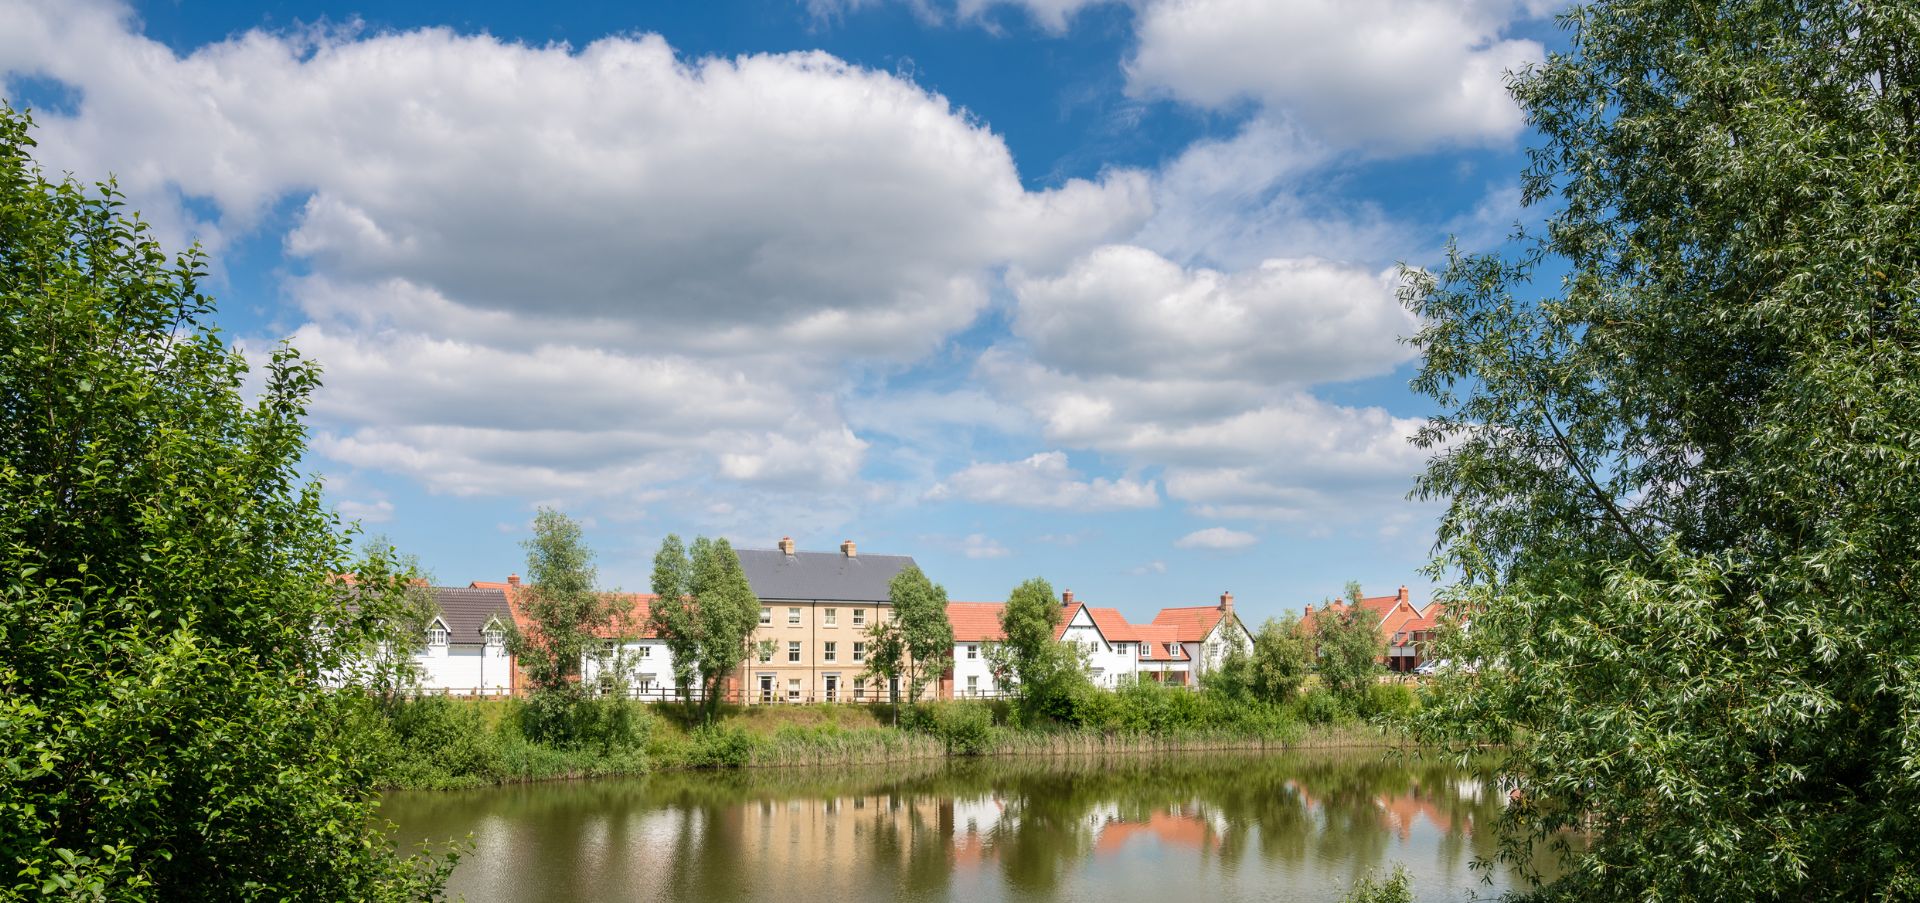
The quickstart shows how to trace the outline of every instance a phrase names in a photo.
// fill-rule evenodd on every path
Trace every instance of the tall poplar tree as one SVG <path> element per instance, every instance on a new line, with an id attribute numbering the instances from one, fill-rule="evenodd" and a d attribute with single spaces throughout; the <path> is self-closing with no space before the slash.
<path id="1" fill-rule="evenodd" d="M 507 643 L 536 693 L 569 696 L 580 694 L 583 663 L 589 657 L 602 656 L 616 611 L 614 597 L 597 589 L 597 569 L 579 523 L 558 510 L 540 508 L 534 520 L 534 535 L 522 544 L 528 552 L 526 584 L 516 592 L 515 602 L 529 624 L 526 629 L 510 624 Z"/>
<path id="2" fill-rule="evenodd" d="M 1506 743 L 1508 853 L 1524 864 L 1528 846 L 1579 832 L 1584 844 L 1546 895 L 1570 899 L 1884 900 L 1920 898 L 1920 603 L 1920 5 L 1889 0 L 1618 0 L 1578 5 L 1563 17 L 1572 46 L 1516 78 L 1512 90 L 1540 137 L 1523 180 L 1525 200 L 1548 211 L 1545 227 L 1508 256 L 1453 255 L 1438 274 L 1413 274 L 1406 296 L 1424 324 L 1414 343 L 1425 357 L 1415 384 L 1441 406 L 1418 440 L 1436 453 L 1418 492 L 1446 501 L 1436 573 L 1460 573 L 1450 609 L 1468 622 L 1439 653 L 1470 671 L 1425 714 L 1433 736 Z"/>

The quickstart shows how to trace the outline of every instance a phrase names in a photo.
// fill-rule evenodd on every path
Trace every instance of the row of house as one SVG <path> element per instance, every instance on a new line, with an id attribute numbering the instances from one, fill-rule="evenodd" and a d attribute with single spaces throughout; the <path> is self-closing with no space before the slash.
<path id="1" fill-rule="evenodd" d="M 1304 629 L 1311 633 L 1318 618 L 1339 615 L 1353 609 L 1380 634 L 1383 652 L 1379 659 L 1388 669 L 1397 672 L 1412 672 L 1426 662 L 1426 655 L 1446 614 L 1444 603 L 1431 601 L 1424 609 L 1415 607 L 1410 600 L 1408 589 L 1403 584 L 1396 595 L 1359 598 L 1352 602 L 1329 602 L 1317 610 L 1311 605 L 1306 606 L 1301 622 Z"/>
<path id="2" fill-rule="evenodd" d="M 888 584 L 914 560 L 907 555 L 862 555 L 850 540 L 836 552 L 799 551 L 788 537 L 774 550 L 737 549 L 742 570 L 761 603 L 760 622 L 752 638 L 754 653 L 725 688 L 728 697 L 749 703 L 882 701 L 898 698 L 899 686 L 873 684 L 866 675 L 869 627 L 893 616 Z M 1132 624 L 1116 609 L 1090 605 L 1063 591 L 1057 639 L 1083 648 L 1094 682 L 1112 688 L 1129 679 L 1192 687 L 1234 647 L 1250 648 L 1251 634 L 1234 611 L 1232 593 L 1223 593 L 1216 604 L 1161 609 L 1149 624 Z M 465 587 L 433 587 L 440 610 L 429 629 L 428 645 L 415 656 L 422 688 L 458 694 L 510 694 L 520 691 L 523 682 L 504 643 L 506 624 L 529 626 L 514 601 L 521 585 L 518 576 L 500 582 L 476 581 Z M 606 667 L 620 667 L 632 692 L 644 698 L 677 697 L 671 649 L 647 626 L 652 594 L 622 594 L 609 657 L 587 662 L 582 679 L 596 683 Z M 992 667 L 992 645 L 1001 641 L 1001 602 L 952 602 L 947 611 L 955 636 L 952 665 L 929 691 L 942 698 L 995 697 L 1008 690 Z M 1381 626 L 1406 634 L 1405 648 L 1418 648 L 1421 613 L 1412 610 L 1403 587 L 1399 596 L 1360 600 L 1370 613 L 1386 601 Z M 1389 652 L 1388 663 L 1397 668 L 1406 659 Z"/>

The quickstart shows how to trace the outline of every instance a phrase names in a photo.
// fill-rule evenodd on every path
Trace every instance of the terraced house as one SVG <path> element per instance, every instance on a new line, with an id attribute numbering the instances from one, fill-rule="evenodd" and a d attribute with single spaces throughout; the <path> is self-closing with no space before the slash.
<path id="1" fill-rule="evenodd" d="M 908 555 L 861 555 L 852 539 L 842 543 L 838 552 L 799 552 L 791 538 L 783 538 L 775 550 L 740 549 L 737 553 L 747 580 L 761 603 L 760 624 L 754 635 L 755 653 L 743 667 L 740 682 L 748 704 L 780 702 L 860 702 L 889 700 L 900 691 L 895 682 L 875 687 L 864 677 L 870 625 L 892 616 L 889 584 L 896 575 L 916 562 Z"/>

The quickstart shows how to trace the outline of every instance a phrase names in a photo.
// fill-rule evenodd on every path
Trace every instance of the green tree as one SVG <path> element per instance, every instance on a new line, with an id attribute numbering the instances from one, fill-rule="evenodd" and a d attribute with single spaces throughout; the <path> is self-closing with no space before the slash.
<path id="1" fill-rule="evenodd" d="M 0 896 L 87 899 L 417 899 L 436 894 L 445 872 L 432 862 L 396 860 L 375 816 L 371 750 L 346 725 L 353 696 L 326 690 L 322 676 L 340 673 L 405 596 L 405 579 L 379 556 L 351 565 L 350 538 L 299 469 L 307 435 L 302 422 L 319 370 L 285 345 L 271 352 L 257 394 L 242 390 L 247 364 L 211 324 L 214 302 L 199 290 L 206 262 L 196 249 L 170 258 L 109 182 L 88 190 L 71 179 L 49 181 L 32 161 L 29 116 L 0 106 L 0 574 L 0 773 Z"/>
<path id="2" fill-rule="evenodd" d="M 1459 573 L 1450 608 L 1470 623 L 1439 654 L 1475 667 L 1422 718 L 1431 737 L 1506 743 L 1508 853 L 1524 865 L 1530 847 L 1578 829 L 1585 841 L 1549 894 L 1572 899 L 1918 899 L 1920 880 L 1912 855 L 1920 799 L 1920 594 L 1920 37 L 1920 10 L 1911 2 L 1620 1 L 1583 4 L 1565 14 L 1571 48 L 1515 79 L 1512 90 L 1541 137 L 1523 181 L 1525 201 L 1549 210 L 1544 230 L 1520 236 L 1512 255 L 1451 255 L 1443 271 L 1411 277 L 1405 296 L 1424 324 L 1414 343 L 1425 358 L 1415 384 L 1441 407 L 1418 440 L 1436 453 L 1417 490 L 1446 501 L 1435 573 Z"/>
<path id="3" fill-rule="evenodd" d="M 671 656 L 674 678 L 683 701 L 688 699 L 697 681 L 701 638 L 697 632 L 697 613 L 693 602 L 692 567 L 685 547 L 677 534 L 668 534 L 655 556 L 651 588 L 656 597 L 649 610 L 650 625 Z"/>
<path id="4" fill-rule="evenodd" d="M 908 565 L 889 582 L 889 594 L 893 616 L 880 618 L 869 627 L 868 673 L 885 681 L 900 678 L 909 705 L 915 705 L 929 682 L 942 673 L 951 662 L 954 641 L 952 628 L 946 612 L 947 594 L 942 586 L 932 583 L 917 566 Z"/>
<path id="5" fill-rule="evenodd" d="M 725 537 L 709 542 L 704 537 L 696 539 L 692 551 L 692 594 L 696 601 L 701 641 L 698 664 L 706 701 L 706 717 L 710 723 L 716 715 L 726 679 L 733 675 L 750 656 L 750 639 L 759 622 L 759 601 L 745 575 L 737 555 Z"/>
<path id="6" fill-rule="evenodd" d="M 1229 658 L 1240 657 L 1244 659 L 1244 683 L 1251 697 L 1270 703 L 1284 702 L 1293 698 L 1303 683 L 1311 667 L 1311 655 L 1307 641 L 1300 633 L 1297 624 L 1268 618 L 1254 635 L 1251 652 L 1243 652 L 1237 645 L 1229 650 Z"/>
<path id="7" fill-rule="evenodd" d="M 1001 613 L 1001 626 L 1006 638 L 991 649 L 989 657 L 997 672 L 1011 675 L 1020 708 L 1028 715 L 1066 721 L 1073 720 L 1076 700 L 1089 686 L 1084 651 L 1055 639 L 1061 620 L 1061 607 L 1048 581 L 1034 577 L 1015 587 Z"/>
<path id="8" fill-rule="evenodd" d="M 541 507 L 533 520 L 534 535 L 522 544 L 528 553 L 528 578 L 515 599 L 528 624 L 525 629 L 509 624 L 508 648 L 523 669 L 534 692 L 569 698 L 580 696 L 583 664 L 587 658 L 605 655 L 616 607 L 614 597 L 597 589 L 597 569 L 579 523 L 559 511 Z"/>
<path id="9" fill-rule="evenodd" d="M 675 672 L 684 697 L 696 683 L 703 693 L 705 718 L 710 722 L 717 711 L 725 680 L 747 660 L 753 648 L 749 641 L 759 621 L 759 602 L 745 576 L 736 553 L 726 539 L 712 540 L 698 536 L 688 550 L 676 534 L 668 535 L 656 555 L 652 589 L 658 597 L 650 613 L 651 625 L 673 655 Z"/>
<path id="10" fill-rule="evenodd" d="M 1356 605 L 1346 605 L 1336 608 L 1331 606 L 1323 608 L 1315 614 L 1313 639 L 1316 667 L 1324 687 L 1346 702 L 1356 704 L 1367 694 L 1382 669 L 1378 659 L 1385 652 L 1385 643 L 1377 627 L 1377 618 L 1369 611 Z"/>

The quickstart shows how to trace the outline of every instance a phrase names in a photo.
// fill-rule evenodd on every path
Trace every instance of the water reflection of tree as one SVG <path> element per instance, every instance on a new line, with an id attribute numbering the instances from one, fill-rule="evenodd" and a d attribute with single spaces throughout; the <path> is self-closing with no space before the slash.
<path id="1" fill-rule="evenodd" d="M 409 831 L 433 835 L 433 825 L 474 824 L 477 815 L 514 827 L 515 841 L 489 847 L 516 867 L 545 868 L 555 879 L 554 893 L 582 897 L 605 893 L 612 875 L 642 871 L 631 859 L 671 857 L 672 866 L 658 873 L 674 899 L 741 899 L 807 880 L 896 898 L 935 899 L 949 896 L 956 870 L 975 862 L 990 864 L 1008 886 L 1027 895 L 1055 891 L 1094 856 L 1103 832 L 1129 825 L 1136 833 L 1180 829 L 1179 840 L 1234 872 L 1250 857 L 1293 871 L 1315 863 L 1342 862 L 1353 876 L 1384 864 L 1397 834 L 1427 820 L 1438 830 L 1442 868 L 1460 868 L 1473 855 L 1493 852 L 1490 828 L 1498 815 L 1498 794 L 1482 791 L 1448 762 L 1384 757 L 1374 749 L 1341 754 L 1325 752 L 1212 757 L 1176 756 L 919 763 L 894 772 L 789 770 L 661 774 L 642 781 L 606 781 L 406 798 Z M 603 860 L 571 870 L 540 863 L 589 848 L 601 850 Z M 998 814 L 973 838 L 956 822 L 956 808 Z M 749 832 L 770 830 L 793 831 L 800 852 L 778 849 Z M 760 874 L 753 857 L 779 857 L 787 875 Z M 635 829 L 648 814 L 655 819 L 646 833 Z M 662 836 L 662 816 L 674 829 Z"/>

